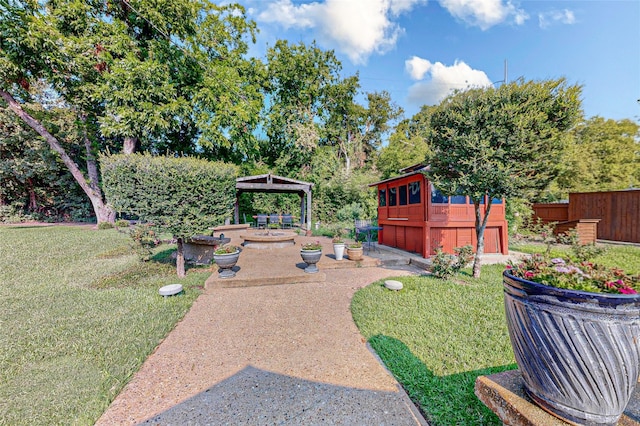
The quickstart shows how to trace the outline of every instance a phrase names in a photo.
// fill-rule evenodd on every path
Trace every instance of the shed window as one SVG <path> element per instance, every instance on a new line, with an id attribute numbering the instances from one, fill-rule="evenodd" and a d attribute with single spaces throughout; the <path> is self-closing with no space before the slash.
<path id="1" fill-rule="evenodd" d="M 480 200 L 479 204 L 481 204 L 481 205 L 485 203 L 485 197 L 483 196 Z M 473 204 L 473 201 L 471 197 L 469 197 L 469 204 Z"/>
<path id="2" fill-rule="evenodd" d="M 396 206 L 397 202 L 396 196 L 397 190 L 397 188 L 393 187 L 394 188 L 389 188 L 389 197 L 388 202 L 389 200 L 389 206 Z"/>
<path id="3" fill-rule="evenodd" d="M 450 203 L 453 204 L 466 204 L 466 196 L 464 195 L 455 195 L 450 197 Z"/>
<path id="4" fill-rule="evenodd" d="M 420 185 L 420 181 L 417 181 L 409 183 L 409 204 L 419 204 L 421 201 Z"/>
<path id="5" fill-rule="evenodd" d="M 386 191 L 385 189 L 381 189 L 380 191 L 379 189 L 379 206 L 383 207 L 386 206 Z"/>
<path id="6" fill-rule="evenodd" d="M 401 185 L 399 188 L 399 205 L 407 205 L 407 185 Z"/>
<path id="7" fill-rule="evenodd" d="M 448 204 L 448 197 L 442 194 L 439 190 L 434 187 L 433 189 L 432 187 L 431 198 L 431 203 L 434 204 Z"/>
<path id="8" fill-rule="evenodd" d="M 493 198 L 492 200 L 492 204 L 502 204 L 503 202 L 504 201 L 500 198 Z"/>

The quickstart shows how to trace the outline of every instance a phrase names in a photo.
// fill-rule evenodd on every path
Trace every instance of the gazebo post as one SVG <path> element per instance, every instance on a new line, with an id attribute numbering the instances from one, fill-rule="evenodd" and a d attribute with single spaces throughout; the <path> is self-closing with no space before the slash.
<path id="1" fill-rule="evenodd" d="M 312 191 L 309 190 L 305 191 L 307 196 L 307 218 L 306 216 L 307 224 L 307 230 L 311 230 L 311 224 L 312 220 L 311 217 L 312 201 L 311 196 L 311 192 Z"/>
<path id="2" fill-rule="evenodd" d="M 236 196 L 234 210 L 234 222 L 235 224 L 239 224 L 240 223 L 239 214 L 239 197 L 240 193 L 238 192 L 237 191 Z"/>
<path id="3" fill-rule="evenodd" d="M 300 199 L 300 223 L 303 227 L 306 222 L 305 207 L 304 192 L 300 192 L 302 193 L 299 193 Z"/>

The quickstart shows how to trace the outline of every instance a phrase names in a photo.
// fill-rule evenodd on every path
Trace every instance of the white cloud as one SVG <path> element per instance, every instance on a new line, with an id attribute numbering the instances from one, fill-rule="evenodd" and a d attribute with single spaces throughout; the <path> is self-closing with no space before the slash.
<path id="1" fill-rule="evenodd" d="M 415 56 L 414 56 L 409 60 L 405 61 L 405 67 L 408 72 L 413 80 L 422 80 L 424 76 L 429 70 L 432 66 L 431 62 L 425 59 Z"/>
<path id="2" fill-rule="evenodd" d="M 575 23 L 576 19 L 572 10 L 565 9 L 561 11 L 553 11 L 541 13 L 538 15 L 539 23 L 540 28 L 546 28 L 554 24 L 565 24 L 570 25 Z"/>
<path id="3" fill-rule="evenodd" d="M 448 10 L 450 14 L 470 25 L 477 26 L 484 30 L 510 19 L 517 25 L 522 25 L 529 16 L 523 9 L 519 9 L 509 1 L 503 2 L 503 0 L 439 0 L 441 6 Z"/>
<path id="4" fill-rule="evenodd" d="M 439 62 L 433 63 L 425 59 L 415 56 L 405 62 L 405 68 L 414 80 L 422 80 L 427 73 L 430 78 L 428 81 L 420 81 L 409 88 L 408 101 L 419 106 L 426 105 L 436 105 L 449 94 L 455 90 L 461 90 L 473 87 L 483 87 L 490 86 L 492 83 L 484 72 L 479 70 L 474 70 L 465 63 L 461 61 L 457 61 L 451 66 L 447 66 Z"/>
<path id="5" fill-rule="evenodd" d="M 353 63 L 360 64 L 365 63 L 368 57 L 373 53 L 384 53 L 395 46 L 398 38 L 404 31 L 393 19 L 399 15 L 411 11 L 418 3 L 426 3 L 427 0 L 329 0 L 298 5 L 293 4 L 291 0 L 278 0 L 272 3 L 258 15 L 258 20 L 263 22 L 280 24 L 287 29 L 292 28 L 303 28 L 316 30 L 320 37 L 320 43 L 346 54 Z"/>

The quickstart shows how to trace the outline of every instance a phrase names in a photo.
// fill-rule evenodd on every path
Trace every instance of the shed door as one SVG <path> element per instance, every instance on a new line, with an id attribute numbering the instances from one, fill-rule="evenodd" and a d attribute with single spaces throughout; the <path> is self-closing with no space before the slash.
<path id="1" fill-rule="evenodd" d="M 501 251 L 499 235 L 499 228 L 495 227 L 490 228 L 488 226 L 485 230 L 484 240 L 485 238 L 485 253 L 500 253 Z"/>

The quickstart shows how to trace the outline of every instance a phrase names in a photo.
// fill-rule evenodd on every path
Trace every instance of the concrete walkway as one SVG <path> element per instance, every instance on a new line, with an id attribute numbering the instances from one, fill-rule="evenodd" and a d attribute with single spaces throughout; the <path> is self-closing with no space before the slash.
<path id="1" fill-rule="evenodd" d="M 425 421 L 399 385 L 369 348 L 353 321 L 350 310 L 351 297 L 359 289 L 386 277 L 418 274 L 426 272 L 409 264 L 424 264 L 424 259 L 399 250 L 387 249 L 372 250 L 361 262 L 346 260 L 336 262 L 329 238 L 296 237 L 296 245 L 287 248 L 264 250 L 245 248 L 241 254 L 235 279 L 220 279 L 215 272 L 207 281 L 205 290 L 184 318 L 151 355 L 97 423 L 103 425 L 125 424 L 184 425 L 426 425 Z M 318 274 L 306 274 L 299 252 L 301 243 L 318 240 L 324 245 Z M 233 244 L 240 245 L 240 232 L 225 232 Z"/>
<path id="2" fill-rule="evenodd" d="M 242 263 L 237 276 L 247 278 L 247 286 L 227 286 L 214 274 L 207 282 L 205 290 L 184 318 L 151 355 L 96 424 L 101 425 L 125 424 L 184 425 L 316 425 L 425 425 L 425 421 L 395 380 L 372 353 L 353 322 L 350 310 L 351 296 L 360 288 L 385 277 L 413 274 L 421 271 L 404 266 L 389 268 L 373 266 L 380 261 L 368 259 L 358 267 L 350 260 L 337 261 L 333 258 L 330 239 L 322 238 L 324 256 L 319 265 L 321 272 L 313 275 L 302 272 L 299 244 L 318 238 L 296 237 L 296 246 L 289 249 L 258 250 L 246 248 L 241 255 Z M 309 281 L 287 284 L 261 285 L 255 274 L 273 274 L 275 270 L 284 275 L 300 276 Z M 240 242 L 237 235 L 229 235 L 236 244 Z"/>

